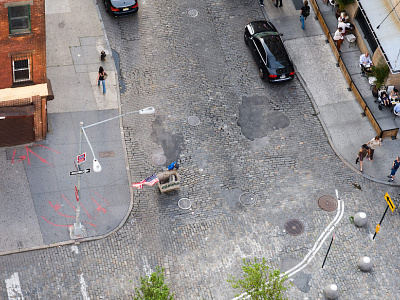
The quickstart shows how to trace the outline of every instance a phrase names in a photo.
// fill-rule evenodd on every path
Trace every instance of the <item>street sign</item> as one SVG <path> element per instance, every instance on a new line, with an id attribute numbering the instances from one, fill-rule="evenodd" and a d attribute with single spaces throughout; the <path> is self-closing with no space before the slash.
<path id="1" fill-rule="evenodd" d="M 76 185 L 75 187 L 75 194 L 77 202 L 79 202 L 79 195 Z"/>
<path id="2" fill-rule="evenodd" d="M 83 153 L 77 156 L 77 162 L 78 164 L 82 163 L 86 161 L 86 153 Z"/>
<path id="3" fill-rule="evenodd" d="M 395 208 L 395 206 L 390 197 L 387 192 L 384 197 L 392 212 L 394 212 Z"/>
<path id="4" fill-rule="evenodd" d="M 76 175 L 80 174 L 89 173 L 90 171 L 90 169 L 86 169 L 84 170 L 76 171 L 72 171 L 71 170 L 70 175 Z"/>

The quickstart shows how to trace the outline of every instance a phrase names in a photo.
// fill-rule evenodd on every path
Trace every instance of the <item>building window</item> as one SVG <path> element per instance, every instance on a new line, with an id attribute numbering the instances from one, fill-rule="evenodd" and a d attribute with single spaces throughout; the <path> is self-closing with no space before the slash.
<path id="1" fill-rule="evenodd" d="M 18 6 L 12 6 L 8 7 L 9 29 L 10 34 L 27 33 L 31 32 L 31 26 L 30 9 L 30 5 L 22 5 Z"/>
<path id="2" fill-rule="evenodd" d="M 21 56 L 17 56 L 13 57 L 12 61 L 13 69 L 13 82 L 16 83 L 22 82 L 31 81 L 31 59 L 30 55 L 23 55 Z"/>

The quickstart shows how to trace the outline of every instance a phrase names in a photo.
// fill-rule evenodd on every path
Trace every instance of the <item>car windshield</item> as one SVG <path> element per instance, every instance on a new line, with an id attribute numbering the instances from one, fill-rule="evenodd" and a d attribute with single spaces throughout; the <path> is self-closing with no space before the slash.
<path id="1" fill-rule="evenodd" d="M 276 69 L 283 68 L 290 66 L 290 60 L 282 42 L 279 36 L 277 35 L 273 35 L 275 36 L 270 36 L 264 37 L 264 39 L 263 40 L 266 46 L 267 60 L 267 67 L 270 68 Z"/>

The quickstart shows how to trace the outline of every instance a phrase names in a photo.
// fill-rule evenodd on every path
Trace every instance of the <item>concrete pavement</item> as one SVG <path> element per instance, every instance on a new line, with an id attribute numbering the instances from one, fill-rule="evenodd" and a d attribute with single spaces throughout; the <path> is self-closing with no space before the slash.
<path id="1" fill-rule="evenodd" d="M 119 98 L 115 64 L 99 16 L 96 4 L 91 1 L 62 1 L 48 0 L 46 4 L 47 74 L 52 83 L 55 99 L 47 105 L 49 130 L 46 140 L 29 145 L 6 148 L 0 150 L 1 157 L 0 162 L 5 175 L 1 177 L 3 212 L 0 217 L 0 224 L 9 230 L 0 233 L 0 253 L 6 253 L 73 242 L 69 231 L 76 218 L 76 206 L 75 187 L 77 183 L 77 177 L 69 174 L 76 169 L 74 162 L 78 153 L 80 130 L 79 125 L 81 121 L 87 125 L 119 115 Z M 102 172 L 83 174 L 81 180 L 81 209 L 80 216 L 86 238 L 98 237 L 106 234 L 122 225 L 133 205 L 128 176 L 126 154 L 120 120 L 116 119 L 87 129 L 87 135 L 102 166 Z M 101 64 L 109 75 L 106 81 L 106 96 L 96 82 L 98 69 Z M 84 137 L 82 143 L 82 151 L 87 153 L 87 162 L 82 164 L 83 169 L 92 169 L 92 154 Z M 100 51 L 104 49 L 107 54 L 105 63 L 100 61 Z M 76 18 L 81 10 L 85 10 L 86 18 Z"/>
<path id="2" fill-rule="evenodd" d="M 91 1 L 60 1 L 51 0 L 46 2 L 47 46 L 47 58 L 48 76 L 52 82 L 55 99 L 48 103 L 49 121 L 49 133 L 46 140 L 32 145 L 1 149 L 0 164 L 7 175 L 1 177 L 3 212 L 0 217 L 1 226 L 10 230 L 0 233 L 0 252 L 7 253 L 63 243 L 72 243 L 68 228 L 73 224 L 75 216 L 75 199 L 74 190 L 76 178 L 68 174 L 75 169 L 73 161 L 78 153 L 79 121 L 89 124 L 119 114 L 118 81 L 111 53 L 95 3 Z M 333 148 L 341 159 L 357 173 L 358 167 L 354 163 L 360 145 L 370 140 L 376 134 L 367 120 L 360 115 L 362 111 L 351 92 L 347 92 L 347 86 L 330 50 L 323 37 L 318 22 L 311 15 L 306 22 L 306 31 L 292 31 L 293 26 L 301 27 L 295 5 L 288 1 L 281 9 L 274 8 L 272 1 L 266 1 L 263 11 L 284 35 L 285 44 L 296 66 L 299 76 L 314 102 L 315 108 Z M 97 126 L 88 130 L 88 135 L 103 167 L 103 172 L 85 174 L 82 179 L 82 198 L 83 208 L 81 213 L 87 237 L 102 236 L 122 225 L 131 208 L 130 182 L 120 122 L 116 119 L 105 126 Z M 374 163 L 365 162 L 363 176 L 385 183 L 392 162 L 399 147 L 399 140 L 385 140 L 382 147 L 376 150 Z M 97 70 L 101 63 L 110 76 L 107 80 L 107 93 L 104 97 L 96 82 Z M 88 161 L 83 168 L 91 168 L 91 152 L 84 141 L 84 150 L 88 156 Z M 107 62 L 100 62 L 100 52 L 104 48 L 107 53 Z M 342 51 L 355 51 L 345 42 Z M 79 9 L 85 11 L 85 18 L 77 18 Z"/>

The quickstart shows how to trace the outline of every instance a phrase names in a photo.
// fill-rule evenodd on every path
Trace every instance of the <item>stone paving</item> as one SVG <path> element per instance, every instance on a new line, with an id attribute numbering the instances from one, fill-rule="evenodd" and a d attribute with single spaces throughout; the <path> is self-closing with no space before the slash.
<path id="1" fill-rule="evenodd" d="M 165 167 L 153 164 L 153 155 L 164 155 L 167 163 L 178 159 L 183 183 L 180 191 L 162 195 L 153 186 L 135 191 L 134 209 L 126 224 L 119 231 L 104 239 L 85 243 L 0 257 L 0 276 L 2 284 L 17 271 L 25 299 L 131 299 L 134 288 L 141 276 L 152 273 L 158 265 L 165 268 L 167 281 L 178 299 L 231 299 L 235 295 L 226 280 L 229 274 L 239 274 L 242 258 L 266 257 L 272 266 L 286 270 L 302 260 L 337 212 L 323 212 L 316 203 L 321 195 L 335 195 L 336 188 L 345 204 L 345 213 L 335 232 L 336 237 L 325 267 L 320 269 L 329 243 L 328 239 L 312 262 L 293 278 L 294 285 L 288 292 L 289 299 L 324 299 L 322 292 L 324 286 L 330 283 L 338 284 L 341 299 L 395 299 L 399 292 L 398 287 L 400 266 L 394 256 L 399 237 L 393 237 L 399 222 L 398 213 L 388 213 L 374 243 L 369 239 L 386 206 L 383 196 L 386 191 L 397 201 L 397 191 L 392 187 L 384 187 L 355 174 L 332 151 L 307 94 L 297 79 L 285 84 L 270 85 L 259 80 L 257 69 L 243 41 L 243 26 L 249 21 L 263 17 L 257 1 L 175 1 L 141 2 L 139 15 L 128 18 L 115 19 L 103 14 L 104 6 L 100 5 L 111 46 L 119 53 L 121 74 L 127 89 L 121 95 L 122 112 L 134 110 L 147 106 L 154 106 L 158 113 L 151 119 L 124 118 L 124 128 L 132 180 L 139 181 Z M 284 223 L 290 219 L 298 219 L 304 224 L 304 233 L 294 237 L 284 232 Z M 367 228 L 357 229 L 348 219 L 359 211 L 365 211 L 370 219 Z M 364 274 L 357 270 L 356 263 L 362 255 L 369 255 L 374 263 L 373 272 Z M 252 206 L 244 206 L 238 201 L 243 192 L 252 192 L 258 201 Z M 176 203 L 185 196 L 193 202 L 190 210 L 181 210 Z M 199 117 L 201 124 L 192 127 L 187 120 L 191 116 Z M 2 286 L 0 299 L 7 299 L 7 290 Z M 188 13 L 193 8 L 199 12 L 195 18 Z"/>

